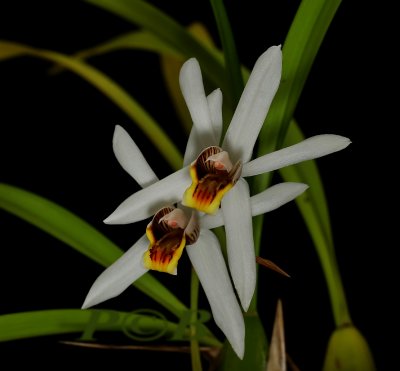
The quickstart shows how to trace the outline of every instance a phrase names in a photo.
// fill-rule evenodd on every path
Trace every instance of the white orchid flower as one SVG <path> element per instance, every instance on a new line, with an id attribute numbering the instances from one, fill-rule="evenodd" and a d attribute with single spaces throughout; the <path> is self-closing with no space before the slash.
<path id="1" fill-rule="evenodd" d="M 318 135 L 291 146 L 251 160 L 253 148 L 274 96 L 278 88 L 281 76 L 282 56 L 280 45 L 270 48 L 259 57 L 252 71 L 222 143 L 222 148 L 218 147 L 222 130 L 222 94 L 218 89 L 206 97 L 199 64 L 194 58 L 188 60 L 182 67 L 180 74 L 181 89 L 193 121 L 193 127 L 189 137 L 184 160 L 184 168 L 128 197 L 104 222 L 110 224 L 126 224 L 142 220 L 151 216 L 164 205 L 180 202 L 201 211 L 217 214 L 204 217 L 203 225 L 213 225 L 211 219 L 222 221 L 226 229 L 228 262 L 234 284 L 243 308 L 246 312 L 253 296 L 256 284 L 256 268 L 252 227 L 253 207 L 247 182 L 242 178 L 261 174 L 304 161 L 317 158 L 346 148 L 350 143 L 350 139 L 336 135 Z M 256 200 L 262 202 L 267 193 Z M 199 154 L 197 160 L 189 164 Z M 144 173 L 150 169 L 143 168 Z M 129 163 L 133 160 L 124 160 Z"/>
<path id="2" fill-rule="evenodd" d="M 200 231 L 194 214 L 189 218 L 180 208 L 164 207 L 157 212 L 148 226 L 145 234 L 120 258 L 105 270 L 96 280 L 88 293 L 82 308 L 87 308 L 119 295 L 133 283 L 150 269 L 176 274 L 178 260 L 182 253 L 185 243 L 188 255 L 201 283 L 210 304 L 214 320 L 223 332 L 239 357 L 243 358 L 245 329 L 242 313 L 236 298 L 220 247 L 218 240 L 209 229 L 223 225 L 223 219 L 221 213 L 212 216 L 208 215 L 202 216 L 200 220 L 201 227 Z M 147 162 L 139 149 L 125 130 L 121 126 L 116 126 L 113 141 L 114 152 L 121 165 L 137 182 L 141 187 L 147 187 L 158 182 L 158 178 Z M 280 183 L 251 198 L 252 215 L 257 215 L 271 211 L 292 200 L 307 189 L 306 185 L 299 183 Z"/>

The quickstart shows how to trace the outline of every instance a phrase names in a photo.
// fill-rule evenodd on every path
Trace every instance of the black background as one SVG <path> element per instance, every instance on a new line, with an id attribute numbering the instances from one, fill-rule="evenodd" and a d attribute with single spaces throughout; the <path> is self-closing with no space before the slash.
<path id="1" fill-rule="evenodd" d="M 388 369 L 391 364 L 388 335 L 394 320 L 390 315 L 391 298 L 397 293 L 389 288 L 392 281 L 388 265 L 396 245 L 390 237 L 392 218 L 388 217 L 386 206 L 391 204 L 391 182 L 382 168 L 388 157 L 388 139 L 393 131 L 394 121 L 384 114 L 391 108 L 382 84 L 391 80 L 390 66 L 385 62 L 388 54 L 382 44 L 386 40 L 385 23 L 378 10 L 350 2 L 344 2 L 339 9 L 317 57 L 296 111 L 296 117 L 307 137 L 325 132 L 348 136 L 354 142 L 348 149 L 318 161 L 329 204 L 338 261 L 354 323 L 368 339 L 379 370 Z M 111 140 L 115 124 L 120 124 L 133 136 L 160 177 L 166 176 L 170 171 L 132 121 L 89 84 L 70 72 L 49 76 L 50 63 L 32 58 L 17 58 L 0 63 L 1 132 L 0 137 L 0 180 L 36 193 L 60 204 L 89 222 L 126 250 L 142 233 L 146 222 L 125 226 L 107 226 L 101 222 L 115 207 L 138 187 L 119 166 L 112 153 Z M 324 280 L 317 256 L 293 202 L 266 216 L 263 256 L 274 261 L 292 275 L 289 281 L 269 271 L 261 270 L 259 311 L 269 337 L 277 297 L 283 297 L 288 352 L 302 370 L 318 370 L 321 366 L 328 338 L 334 327 Z M 0 313 L 63 308 L 79 308 L 90 286 L 103 268 L 48 235 L 1 210 L 0 219 L 2 268 L 0 274 L 2 297 L 0 304 Z M 13 2 L 0 10 L 0 38 L 68 54 L 94 45 L 133 28 L 131 24 L 84 2 Z M 177 119 L 166 94 L 157 56 L 139 51 L 120 51 L 91 59 L 90 63 L 111 76 L 138 100 L 168 132 L 182 151 L 186 142 L 176 124 Z M 28 360 L 33 365 L 51 365 L 48 354 L 58 354 L 58 362 L 72 366 L 84 360 L 96 366 L 109 359 L 118 368 L 127 366 L 141 370 L 136 362 L 148 361 L 146 368 L 152 370 L 165 363 L 175 370 L 190 368 L 190 355 L 120 351 L 101 351 L 71 348 L 58 342 L 77 338 L 72 335 L 49 337 L 0 344 L 0 355 L 12 357 L 16 365 Z M 267 1 L 262 8 L 258 1 L 226 2 L 242 63 L 251 68 L 258 56 L 271 45 L 282 44 L 299 1 Z M 152 1 L 184 25 L 197 20 L 206 24 L 214 38 L 219 40 L 209 2 Z M 151 307 L 166 312 L 132 287 L 123 294 L 98 307 L 131 311 Z M 187 305 L 189 296 L 189 260 L 183 256 L 178 277 L 155 274 Z M 207 302 L 202 295 L 200 304 L 207 309 Z"/>

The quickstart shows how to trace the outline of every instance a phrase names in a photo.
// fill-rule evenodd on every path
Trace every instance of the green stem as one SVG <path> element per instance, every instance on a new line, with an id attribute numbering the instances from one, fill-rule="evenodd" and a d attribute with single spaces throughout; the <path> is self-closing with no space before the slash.
<path id="1" fill-rule="evenodd" d="M 190 347 L 191 351 L 192 371 L 202 371 L 202 367 L 201 360 L 199 344 L 196 335 L 196 328 L 198 305 L 199 281 L 198 277 L 193 267 L 192 266 L 191 278 L 190 301 L 191 317 L 192 315 L 190 329 L 191 334 Z"/>

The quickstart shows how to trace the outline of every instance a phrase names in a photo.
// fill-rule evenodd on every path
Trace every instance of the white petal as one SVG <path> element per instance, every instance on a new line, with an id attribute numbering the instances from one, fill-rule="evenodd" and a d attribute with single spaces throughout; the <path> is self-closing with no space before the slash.
<path id="1" fill-rule="evenodd" d="M 215 145 L 216 142 L 212 125 L 209 107 L 205 93 L 202 78 L 200 67 L 196 59 L 191 58 L 182 65 L 179 79 L 182 92 L 192 118 L 194 127 L 196 128 L 199 135 L 198 137 L 201 148 L 205 148 L 211 145 Z"/>
<path id="2" fill-rule="evenodd" d="M 218 88 L 208 95 L 207 99 L 210 112 L 211 120 L 213 127 L 216 140 L 215 144 L 218 145 L 220 141 L 223 125 L 222 106 L 223 98 L 221 90 Z"/>
<path id="3" fill-rule="evenodd" d="M 243 165 L 242 176 L 253 176 L 278 169 L 304 161 L 318 158 L 343 149 L 347 147 L 351 142 L 348 138 L 337 135 L 329 134 L 324 134 L 311 137 L 299 143 L 265 155 L 258 158 Z"/>
<path id="4" fill-rule="evenodd" d="M 185 151 L 183 163 L 183 166 L 186 166 L 190 164 L 196 159 L 201 152 L 203 148 L 201 145 L 201 142 L 199 138 L 199 134 L 198 131 L 195 126 L 192 126 L 191 132 L 190 132 Z"/>
<path id="5" fill-rule="evenodd" d="M 252 196 L 250 200 L 251 204 L 251 210 L 252 216 L 256 216 L 262 214 L 272 211 L 291 201 L 304 192 L 308 187 L 308 185 L 302 183 L 286 182 L 275 185 L 256 195 Z M 222 212 L 220 211 L 214 215 L 205 214 L 201 219 L 201 227 L 207 229 L 212 229 L 223 225 L 224 223 Z"/>
<path id="6" fill-rule="evenodd" d="M 142 264 L 143 259 L 143 255 L 148 248 L 149 242 L 145 234 L 127 251 L 117 260 L 104 271 L 96 280 L 93 284 L 83 304 L 82 309 L 87 308 L 119 295 L 135 281 L 148 271 Z"/>
<path id="7" fill-rule="evenodd" d="M 243 308 L 246 312 L 253 296 L 256 284 L 256 261 L 254 247 L 252 227 L 252 219 L 249 188 L 247 183 L 242 177 L 231 190 L 224 197 L 221 204 L 226 233 L 227 250 L 229 267 L 235 287 L 241 302 Z"/>
<path id="8" fill-rule="evenodd" d="M 181 200 L 183 194 L 187 187 L 189 187 L 191 183 L 189 169 L 186 167 L 151 185 L 150 186 L 135 193 L 126 199 L 108 218 L 104 220 L 104 223 L 109 224 L 126 224 L 139 221 L 149 217 L 156 213 L 161 208 L 170 205 Z"/>
<path id="9" fill-rule="evenodd" d="M 125 171 L 134 178 L 139 185 L 143 188 L 147 187 L 147 186 L 156 182 L 158 178 L 147 162 L 142 153 L 130 136 L 120 125 L 116 125 L 113 138 L 113 147 L 114 153 L 118 161 Z"/>
<path id="10" fill-rule="evenodd" d="M 200 222 L 201 228 L 207 229 L 211 229 L 219 227 L 225 224 L 224 223 L 222 212 L 219 209 L 218 211 L 215 215 L 209 214 L 205 214 L 201 217 Z"/>
<path id="11" fill-rule="evenodd" d="M 298 196 L 304 192 L 309 186 L 303 183 L 288 182 L 284 182 L 273 186 L 256 195 L 254 195 L 251 199 L 252 215 L 254 216 L 266 213 L 272 211 L 293 200 Z"/>
<path id="12" fill-rule="evenodd" d="M 223 121 L 222 120 L 222 94 L 220 90 L 221 89 L 217 89 L 207 96 L 207 100 L 210 111 L 212 126 L 216 140 L 213 144 L 212 142 L 211 145 L 218 145 L 219 143 L 222 130 Z M 202 141 L 198 130 L 195 125 L 193 125 L 188 139 L 185 152 L 183 165 L 186 166 L 195 160 L 201 152 L 205 147 L 202 146 Z"/>
<path id="13" fill-rule="evenodd" d="M 252 71 L 241 97 L 231 122 L 226 133 L 222 147 L 230 153 L 234 154 L 233 158 L 233 162 L 241 159 L 245 164 L 251 157 L 254 145 L 273 99 L 278 88 L 281 77 L 282 61 L 282 55 L 280 45 L 271 47 L 259 57 Z"/>
<path id="14" fill-rule="evenodd" d="M 192 263 L 201 283 L 209 302 L 215 322 L 223 332 L 238 356 L 242 359 L 244 352 L 244 345 L 245 329 L 243 317 L 240 307 L 238 303 L 226 268 L 224 259 L 220 250 L 219 242 L 213 233 L 207 230 L 202 230 L 198 241 L 194 244 L 186 247 L 188 255 Z"/>

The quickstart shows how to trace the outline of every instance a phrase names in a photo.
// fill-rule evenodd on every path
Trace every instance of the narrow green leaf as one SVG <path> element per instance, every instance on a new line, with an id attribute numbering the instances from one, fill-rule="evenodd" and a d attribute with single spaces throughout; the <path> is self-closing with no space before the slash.
<path id="1" fill-rule="evenodd" d="M 306 193 L 296 198 L 296 203 L 306 224 L 320 260 L 327 283 L 334 317 L 336 325 L 340 326 L 344 324 L 351 323 L 351 321 L 343 286 L 337 264 L 333 242 L 327 202 L 315 160 L 311 160 L 298 164 L 280 169 L 279 172 L 285 181 L 300 182 L 304 182 L 310 186 Z M 285 147 L 300 142 L 304 137 L 295 121 L 296 120 L 292 120 L 287 132 L 285 143 Z"/>
<path id="2" fill-rule="evenodd" d="M 73 56 L 75 58 L 84 60 L 123 49 L 131 49 L 147 51 L 175 57 L 181 57 L 181 54 L 174 50 L 172 47 L 161 40 L 153 34 L 146 31 L 141 30 L 137 31 L 134 31 L 123 34 L 106 41 L 93 47 L 76 52 Z M 50 73 L 55 74 L 64 70 L 65 68 L 59 65 L 55 65 L 50 71 Z"/>
<path id="3" fill-rule="evenodd" d="M 179 84 L 179 74 L 183 61 L 181 58 L 177 58 L 164 55 L 160 55 L 160 66 L 167 90 L 171 99 L 171 101 L 179 118 L 179 120 L 187 135 L 189 134 L 192 127 L 192 122 L 191 117 L 186 105 L 181 103 L 183 99 Z"/>
<path id="4" fill-rule="evenodd" d="M 268 115 L 266 123 L 262 129 L 261 137 L 267 139 L 262 141 L 262 145 L 258 154 L 268 153 L 282 146 L 288 126 L 292 117 L 305 83 L 321 44 L 333 18 L 342 0 L 303 0 L 300 5 L 284 43 L 283 50 L 283 60 L 282 81 Z"/>
<path id="5" fill-rule="evenodd" d="M 74 72 L 86 80 L 99 90 L 106 96 L 134 121 L 147 136 L 173 168 L 177 169 L 181 167 L 182 161 L 182 156 L 174 144 L 157 123 L 125 90 L 107 76 L 98 70 L 81 61 L 56 52 L 32 48 L 21 44 L 7 41 L 0 41 L 0 60 L 26 55 L 45 59 L 56 63 Z"/>
<path id="6" fill-rule="evenodd" d="M 165 335 L 172 335 L 177 328 L 177 324 L 154 317 L 132 313 L 107 310 L 56 309 L 58 310 L 49 310 L 15 313 L 0 316 L 0 342 L 43 336 L 76 333 L 81 333 L 81 337 L 87 337 L 81 340 L 93 340 L 97 331 L 123 331 L 124 327 L 133 321 L 140 322 L 140 329 L 161 333 L 165 331 Z"/>
<path id="7" fill-rule="evenodd" d="M 288 181 L 294 181 L 303 182 L 309 185 L 310 188 L 307 191 L 307 196 L 312 208 L 316 215 L 316 219 L 320 221 L 323 232 L 324 233 L 329 244 L 329 250 L 334 251 L 331 227 L 327 201 L 319 172 L 315 161 L 311 160 L 292 166 L 284 168 L 279 170 L 284 179 Z M 284 143 L 284 147 L 286 147 L 300 142 L 305 139 L 296 121 L 292 120 L 289 126 Z"/>
<path id="8" fill-rule="evenodd" d="M 179 75 L 181 67 L 184 61 L 184 56 L 178 57 L 172 56 L 165 54 L 161 54 L 161 68 L 163 76 L 165 80 L 166 86 L 172 102 L 183 126 L 187 134 L 189 134 L 192 127 L 192 120 L 189 111 L 183 98 L 179 83 Z M 197 39 L 202 43 L 209 48 L 213 48 L 214 45 L 210 35 L 202 24 L 195 22 L 188 27 L 188 31 Z"/>
<path id="9" fill-rule="evenodd" d="M 257 152 L 257 157 L 280 148 L 285 137 L 289 123 L 292 118 L 295 108 L 316 55 L 332 20 L 342 0 L 303 0 L 292 23 L 283 47 L 283 66 L 281 84 L 273 101 L 266 120 L 260 134 Z M 264 190 L 270 184 L 273 172 L 256 176 L 252 184 L 252 193 L 258 193 Z M 263 215 L 253 218 L 254 239 L 257 256 L 259 253 L 263 222 Z M 256 306 L 256 299 L 252 304 Z"/>
<path id="10" fill-rule="evenodd" d="M 108 266 L 122 255 L 123 251 L 89 224 L 69 211 L 54 203 L 44 198 L 16 187 L 0 183 L 0 208 L 1 208 L 17 216 L 41 229 L 75 249 L 103 266 Z M 158 302 L 177 316 L 180 317 L 187 308 L 166 288 L 148 273 L 134 283 L 137 288 Z"/>
<path id="11" fill-rule="evenodd" d="M 227 80 L 228 88 L 233 98 L 233 105 L 236 106 L 239 101 L 241 95 L 244 88 L 244 84 L 240 64 L 238 57 L 235 43 L 230 23 L 222 0 L 210 0 L 213 10 L 218 29 L 224 55 L 226 76 Z"/>
<path id="12" fill-rule="evenodd" d="M 139 30 L 120 35 L 114 38 L 89 49 L 83 50 L 78 52 L 73 56 L 84 59 L 118 50 L 123 49 L 135 49 L 152 52 L 160 53 L 176 57 L 181 57 L 182 54 L 174 49 L 168 44 L 167 44 L 155 35 L 147 31 Z"/>
<path id="13" fill-rule="evenodd" d="M 173 19 L 154 6 L 144 1 L 138 0 L 86 0 L 87 2 L 100 7 L 129 21 L 136 25 L 141 27 L 155 35 L 175 50 L 181 53 L 185 58 L 196 57 L 200 64 L 203 72 L 219 87 L 224 91 L 228 91 L 227 83 L 220 53 L 218 53 L 213 49 L 206 46 L 201 43 L 182 26 Z M 230 101 L 232 96 L 227 95 L 225 100 Z"/>
<path id="14" fill-rule="evenodd" d="M 180 329 L 179 324 L 166 320 L 162 314 L 156 312 L 147 314 L 131 312 L 124 312 L 112 310 L 91 310 L 69 309 L 58 309 L 54 310 L 47 310 L 6 314 L 0 316 L 0 342 L 44 336 L 77 333 L 79 337 L 75 340 L 86 341 L 96 340 L 97 332 L 104 331 L 119 331 L 125 333 L 128 337 L 132 335 L 144 340 L 149 341 L 149 337 L 158 338 L 172 338 Z M 206 335 L 199 338 L 200 344 L 216 347 L 222 346 L 214 338 Z M 182 340 L 186 340 L 191 337 L 189 329 L 185 329 L 182 334 Z"/>

